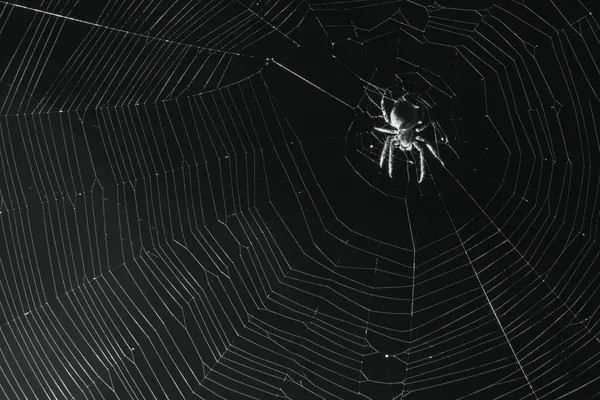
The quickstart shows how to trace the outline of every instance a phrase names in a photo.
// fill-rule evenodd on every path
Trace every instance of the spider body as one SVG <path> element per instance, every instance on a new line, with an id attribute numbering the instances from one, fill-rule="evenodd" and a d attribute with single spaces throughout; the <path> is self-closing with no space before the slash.
<path id="1" fill-rule="evenodd" d="M 380 158 L 380 167 L 382 168 L 386 158 L 388 158 L 388 174 L 392 178 L 393 162 L 393 151 L 396 149 L 406 152 L 416 149 L 419 153 L 420 166 L 419 171 L 419 178 L 418 182 L 421 183 L 424 177 L 425 171 L 424 151 L 420 143 L 424 144 L 439 162 L 444 165 L 442 161 L 431 144 L 419 135 L 415 135 L 426 129 L 430 124 L 429 120 L 424 124 L 424 112 L 419 105 L 411 102 L 404 96 L 395 101 L 389 113 L 385 107 L 385 92 L 382 97 L 380 108 L 386 124 L 392 128 L 383 128 L 375 127 L 374 129 L 378 131 L 389 135 L 385 140 L 383 149 Z"/>

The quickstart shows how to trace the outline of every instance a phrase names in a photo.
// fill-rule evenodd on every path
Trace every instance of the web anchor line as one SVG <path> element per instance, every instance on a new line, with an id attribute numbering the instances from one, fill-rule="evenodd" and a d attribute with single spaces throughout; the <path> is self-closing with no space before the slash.
<path id="1" fill-rule="evenodd" d="M 273 59 L 268 60 L 272 62 L 288 72 L 312 86 L 331 97 L 342 104 L 349 108 L 354 109 L 353 107 L 338 97 L 329 92 L 312 82 L 295 72 L 290 69 L 277 61 Z"/>
<path id="2" fill-rule="evenodd" d="M 167 43 L 173 45 L 190 47 L 201 50 L 207 50 L 213 52 L 258 59 L 263 57 L 253 55 L 240 53 L 216 48 L 201 46 L 185 43 L 178 42 L 167 39 L 156 37 L 141 33 L 133 32 L 96 23 L 55 13 L 34 8 L 19 4 L 11 3 L 1 0 L 0 3 L 10 6 L 19 8 L 41 14 L 47 15 L 66 20 L 96 27 L 124 34 L 131 35 L 151 40 Z"/>

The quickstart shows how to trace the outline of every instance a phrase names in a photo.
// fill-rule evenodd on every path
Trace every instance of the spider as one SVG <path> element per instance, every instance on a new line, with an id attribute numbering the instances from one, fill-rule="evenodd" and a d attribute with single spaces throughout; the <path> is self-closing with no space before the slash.
<path id="1" fill-rule="evenodd" d="M 387 156 L 388 159 L 388 172 L 390 177 L 392 177 L 393 162 L 393 152 L 395 148 L 405 152 L 411 151 L 414 147 L 418 150 L 420 159 L 419 178 L 418 182 L 421 183 L 425 174 L 425 162 L 423 149 L 419 142 L 423 143 L 440 163 L 444 166 L 443 162 L 431 144 L 420 136 L 414 136 L 430 126 L 430 120 L 423 124 L 424 112 L 419 105 L 407 100 L 405 95 L 396 100 L 391 110 L 388 115 L 385 106 L 385 92 L 382 97 L 380 106 L 383 117 L 387 125 L 391 126 L 394 129 L 376 127 L 373 129 L 390 135 L 385 140 L 383 149 L 380 158 L 380 168 L 383 168 L 383 164 Z"/>

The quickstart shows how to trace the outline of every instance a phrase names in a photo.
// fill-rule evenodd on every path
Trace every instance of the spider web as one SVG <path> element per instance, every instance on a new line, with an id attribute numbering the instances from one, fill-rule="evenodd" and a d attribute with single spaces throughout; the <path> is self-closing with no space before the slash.
<path id="1" fill-rule="evenodd" d="M 595 11 L 582 1 L 482 1 L 472 10 L 462 2 L 400 1 L 131 1 L 83 2 L 63 1 L 0 1 L 1 78 L 0 133 L 0 309 L 2 313 L 0 390 L 5 398 L 233 399 L 250 398 L 396 399 L 591 398 L 599 393 L 598 192 L 600 185 L 598 115 L 600 31 Z M 385 136 L 372 128 L 385 125 L 378 104 L 386 92 L 390 101 L 407 94 L 424 102 L 431 126 L 421 133 L 435 148 L 445 165 L 426 152 L 426 179 L 418 185 L 418 153 L 395 151 L 393 179 L 378 164 Z"/>

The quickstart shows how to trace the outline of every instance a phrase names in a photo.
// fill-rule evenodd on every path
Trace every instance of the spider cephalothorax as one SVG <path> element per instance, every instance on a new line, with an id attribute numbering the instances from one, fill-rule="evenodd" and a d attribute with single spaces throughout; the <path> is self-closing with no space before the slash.
<path id="1" fill-rule="evenodd" d="M 373 129 L 390 135 L 385 140 L 383 149 L 380 158 L 380 168 L 388 157 L 388 172 L 390 177 L 392 176 L 393 162 L 393 151 L 395 148 L 406 152 L 410 151 L 414 148 L 418 150 L 420 163 L 418 183 L 421 183 L 424 177 L 425 171 L 425 167 L 424 152 L 419 142 L 423 143 L 440 163 L 444 166 L 443 162 L 431 144 L 420 136 L 414 134 L 419 133 L 424 130 L 430 125 L 430 121 L 424 122 L 424 112 L 420 105 L 409 101 L 405 95 L 396 100 L 389 113 L 387 111 L 385 107 L 385 94 L 382 96 L 380 108 L 385 122 L 393 129 L 376 127 Z"/>

